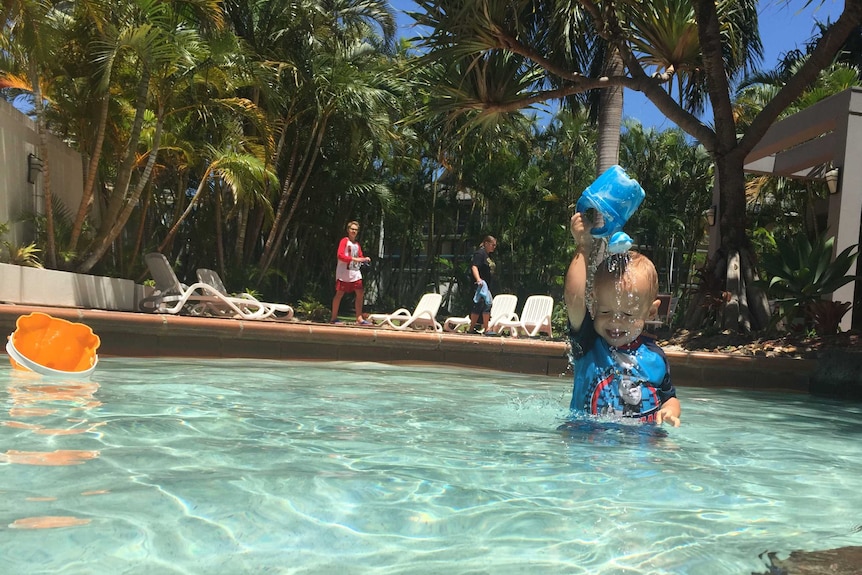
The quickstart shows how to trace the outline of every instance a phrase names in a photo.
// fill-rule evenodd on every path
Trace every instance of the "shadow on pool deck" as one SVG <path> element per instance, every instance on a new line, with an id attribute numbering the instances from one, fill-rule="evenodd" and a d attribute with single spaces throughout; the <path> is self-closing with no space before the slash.
<path id="1" fill-rule="evenodd" d="M 0 304 L 0 328 L 5 335 L 14 332 L 17 318 L 33 311 L 40 311 L 61 318 L 86 324 L 101 338 L 100 355 L 136 357 L 250 358 L 304 360 L 372 361 L 388 363 L 439 363 L 546 376 L 569 375 L 565 342 L 525 338 L 493 337 L 451 333 L 403 332 L 378 327 L 340 326 L 294 321 L 256 321 L 4 304 Z M 676 386 L 713 387 L 808 392 L 810 376 L 817 364 L 816 360 L 733 356 L 715 353 L 667 351 Z"/>

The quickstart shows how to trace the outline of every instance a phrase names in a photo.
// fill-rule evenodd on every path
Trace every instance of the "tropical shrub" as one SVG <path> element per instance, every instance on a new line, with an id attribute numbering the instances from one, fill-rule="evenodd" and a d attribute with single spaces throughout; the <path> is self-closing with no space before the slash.
<path id="1" fill-rule="evenodd" d="M 710 260 L 706 260 L 701 267 L 696 268 L 693 274 L 694 280 L 697 287 L 690 298 L 684 298 L 685 318 L 685 324 L 695 329 L 718 325 L 721 314 L 721 310 L 727 301 L 729 295 L 726 291 L 726 285 L 723 279 L 714 273 L 715 267 Z"/>
<path id="2" fill-rule="evenodd" d="M 2 245 L 3 249 L 0 253 L 0 262 L 8 263 L 26 267 L 43 268 L 37 254 L 41 251 L 34 243 L 24 246 L 18 246 L 6 240 L 2 240 Z M 4 223 L 0 223 L 0 237 L 8 232 L 8 225 Z"/>
<path id="3" fill-rule="evenodd" d="M 295 310 L 297 316 L 308 321 L 323 323 L 329 320 L 330 309 L 314 298 L 310 298 L 305 300 L 300 300 Z"/>
<path id="4" fill-rule="evenodd" d="M 850 302 L 845 302 L 825 300 L 818 300 L 807 303 L 805 307 L 805 312 L 806 320 L 814 326 L 815 332 L 821 335 L 834 334 L 840 331 L 840 322 L 844 315 L 851 309 L 852 305 Z"/>
<path id="5" fill-rule="evenodd" d="M 839 302 L 829 305 L 821 303 L 824 297 L 850 282 L 855 280 L 856 276 L 848 275 L 849 270 L 858 255 L 858 244 L 848 247 L 832 259 L 834 238 L 821 234 L 812 243 L 806 234 L 800 232 L 790 237 L 776 240 L 776 251 L 763 255 L 762 266 L 765 279 L 760 283 L 766 289 L 768 296 L 775 299 L 777 306 L 777 320 L 783 320 L 788 327 L 801 317 L 804 328 L 812 328 L 819 334 L 836 333 L 841 318 L 850 308 L 851 304 Z"/>
<path id="6" fill-rule="evenodd" d="M 564 301 L 561 305 L 555 305 L 553 311 L 551 321 L 554 339 L 565 339 L 568 334 L 568 313 Z"/>

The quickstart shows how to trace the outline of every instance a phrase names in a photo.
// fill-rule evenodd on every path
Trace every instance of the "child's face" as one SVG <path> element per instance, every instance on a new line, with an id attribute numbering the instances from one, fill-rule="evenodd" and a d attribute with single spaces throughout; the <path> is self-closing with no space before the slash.
<path id="1" fill-rule="evenodd" d="M 633 342 L 643 331 L 645 321 L 656 315 L 660 301 L 647 299 L 649 290 L 645 279 L 636 277 L 634 273 L 627 273 L 622 283 L 606 275 L 597 279 L 594 289 L 593 308 L 594 324 L 597 334 L 611 346 L 620 347 Z"/>

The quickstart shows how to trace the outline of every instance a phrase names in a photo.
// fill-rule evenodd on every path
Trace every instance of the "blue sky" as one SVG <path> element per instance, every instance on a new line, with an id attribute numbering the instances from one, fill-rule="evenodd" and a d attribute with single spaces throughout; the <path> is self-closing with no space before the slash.
<path id="1" fill-rule="evenodd" d="M 818 0 L 814 0 L 811 6 L 805 8 L 805 0 L 793 0 L 786 2 L 775 0 L 760 1 L 759 20 L 764 51 L 764 58 L 760 68 L 769 69 L 774 67 L 781 55 L 795 48 L 801 48 L 813 34 L 815 29 L 814 20 L 823 21 L 830 19 L 834 21 L 840 15 L 844 4 L 842 0 L 823 0 L 822 5 Z M 651 103 L 636 92 L 626 91 L 625 98 L 624 116 L 638 119 L 644 126 L 662 129 L 673 127 L 673 123 L 666 119 Z M 417 11 L 417 7 L 412 0 L 390 0 L 390 4 L 397 12 L 400 34 L 408 37 L 414 34 L 409 28 L 412 20 L 404 14 L 405 10 Z"/>

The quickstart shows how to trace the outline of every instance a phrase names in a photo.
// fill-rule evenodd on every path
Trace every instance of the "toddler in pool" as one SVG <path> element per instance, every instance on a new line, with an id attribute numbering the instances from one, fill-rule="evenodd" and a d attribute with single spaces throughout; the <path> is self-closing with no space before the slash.
<path id="1" fill-rule="evenodd" d="M 581 213 L 574 213 L 570 222 L 571 232 L 579 247 L 568 269 L 565 280 L 565 299 L 569 323 L 569 335 L 573 353 L 574 383 L 570 407 L 575 413 L 596 415 L 679 426 L 681 407 L 670 379 L 669 367 L 664 353 L 651 337 L 643 333 L 645 321 L 656 316 L 660 302 L 656 297 L 658 288 L 657 272 L 651 261 L 640 253 L 630 251 L 610 256 L 598 266 L 593 279 L 591 310 L 587 309 L 588 262 L 593 244 L 588 223 Z"/>

